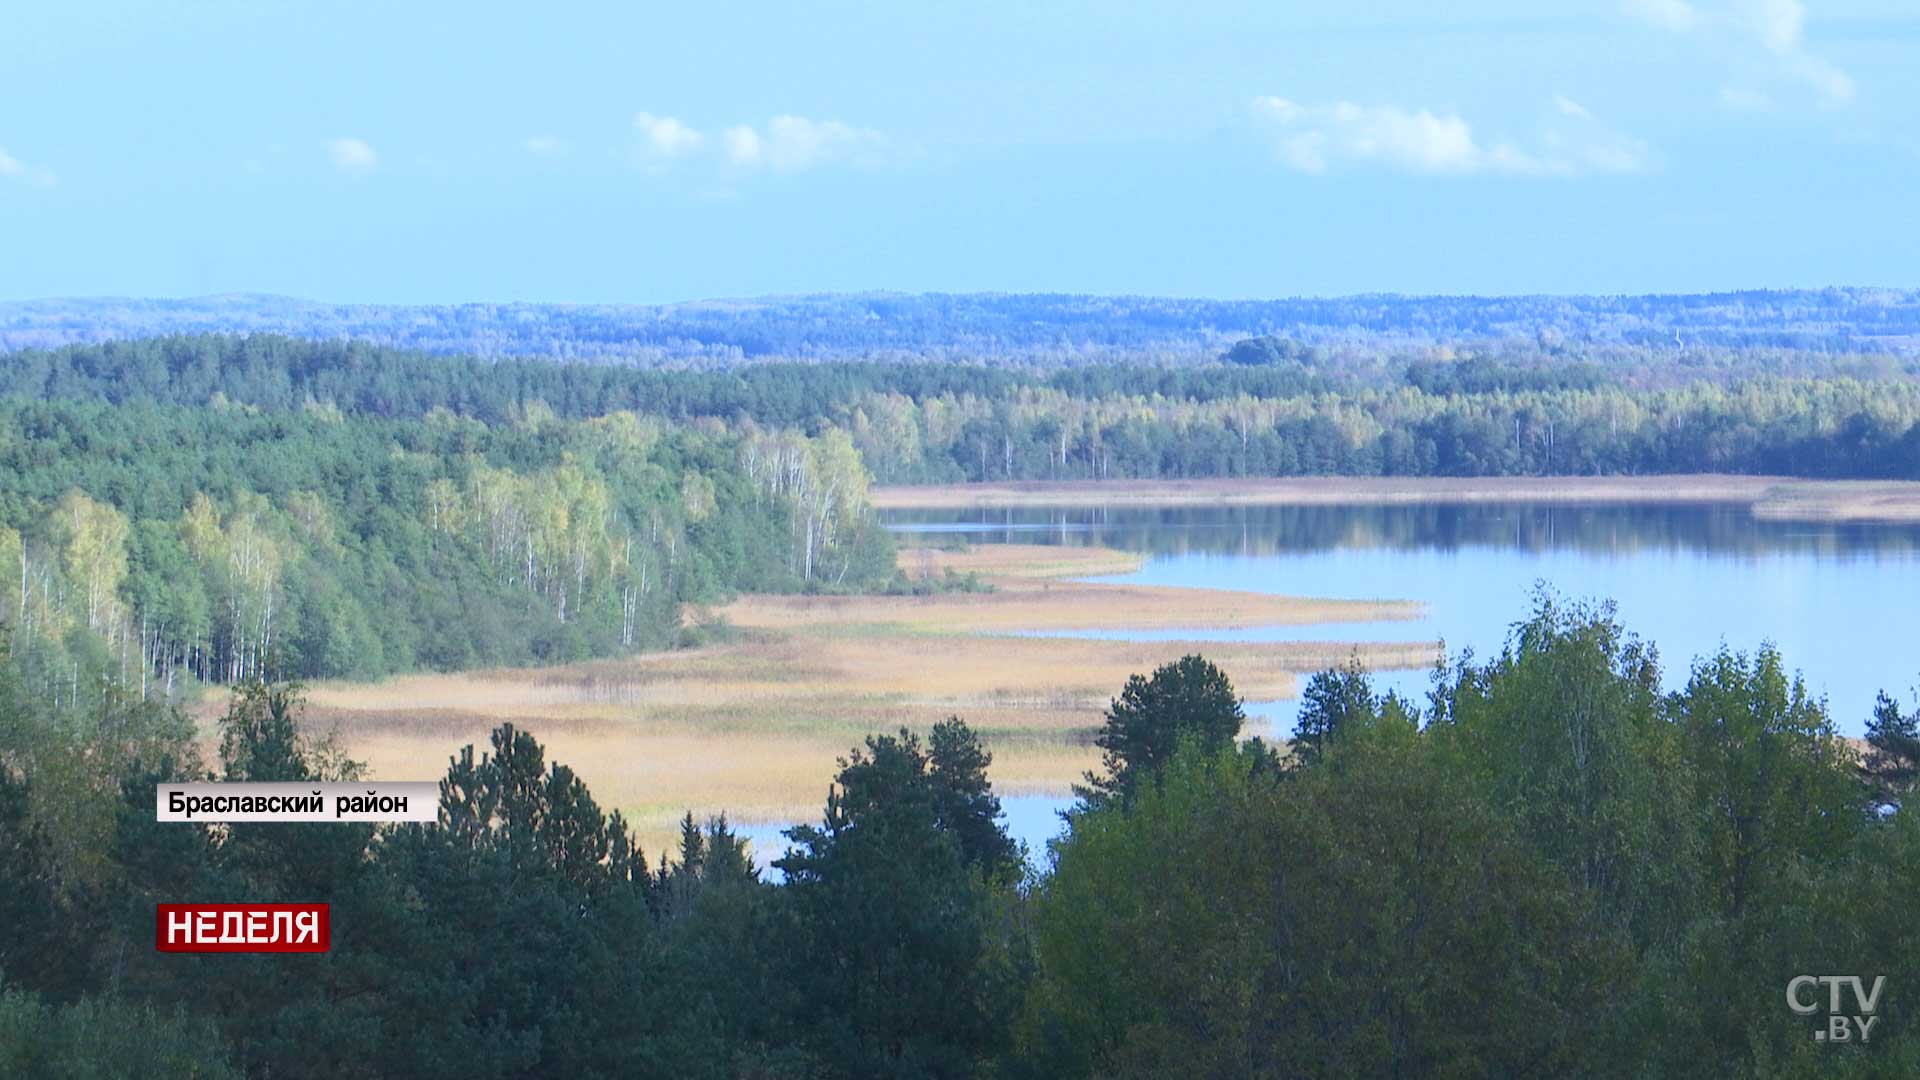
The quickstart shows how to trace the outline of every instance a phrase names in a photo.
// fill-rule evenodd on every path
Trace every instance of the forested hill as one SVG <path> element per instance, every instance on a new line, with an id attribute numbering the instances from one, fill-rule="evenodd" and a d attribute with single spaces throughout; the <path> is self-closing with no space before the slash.
<path id="1" fill-rule="evenodd" d="M 725 363 L 746 359 L 961 358 L 1030 363 L 1075 363 L 1122 357 L 1183 361 L 1209 360 L 1241 338 L 1274 335 L 1311 343 L 1426 344 L 1524 339 L 1548 342 L 1671 346 L 1773 346 L 1825 351 L 1920 351 L 1920 289 L 1831 288 L 1815 290 L 1636 296 L 1421 297 L 1390 295 L 1236 301 L 1045 294 L 848 294 L 713 300 L 661 305 L 486 303 L 424 306 L 337 304 L 253 294 L 163 300 L 114 298 L 46 299 L 0 303 L 0 351 L 198 332 L 273 333 L 312 339 L 348 338 L 430 352 L 634 362 Z"/>
<path id="2" fill-rule="evenodd" d="M 0 359 L 0 399 L 249 410 L 308 418 L 339 413 L 358 421 L 473 421 L 490 430 L 542 425 L 544 418 L 579 424 L 625 412 L 704 430 L 844 433 L 871 476 L 884 483 L 1308 475 L 1568 475 L 1727 472 L 1854 478 L 1920 478 L 1920 361 L 1881 355 L 1766 349 L 1696 348 L 1680 351 L 1631 346 L 1386 351 L 1251 338 L 1234 349 L 1263 359 L 1177 367 L 1116 363 L 1041 372 L 959 363 L 768 363 L 715 371 L 664 371 L 624 365 L 434 356 L 353 342 L 306 342 L 273 335 L 201 335 L 24 351 Z"/>
<path id="3" fill-rule="evenodd" d="M 960 363 L 768 363 L 721 371 L 666 371 L 631 365 L 427 354 L 356 342 L 315 342 L 262 334 L 181 336 L 19 351 L 0 358 L 0 566 L 15 583 L 0 593 L 0 619 L 37 692 L 73 702 L 108 671 L 163 684 L 243 680 L 262 671 L 320 677 L 582 659 L 678 640 L 682 608 L 738 591 L 898 588 L 889 538 L 867 511 L 867 483 L 1320 475 L 1485 476 L 1740 472 L 1825 477 L 1920 479 L 1920 364 L 1882 354 L 1638 346 L 1381 349 L 1257 337 L 1234 345 L 1227 362 L 1180 366 L 1114 363 L 1045 371 Z"/>

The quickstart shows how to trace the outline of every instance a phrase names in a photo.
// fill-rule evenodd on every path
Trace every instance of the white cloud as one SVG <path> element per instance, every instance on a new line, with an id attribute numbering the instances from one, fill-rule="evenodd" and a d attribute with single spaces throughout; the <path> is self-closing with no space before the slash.
<path id="1" fill-rule="evenodd" d="M 1851 101 L 1856 93 L 1855 83 L 1849 75 L 1827 61 L 1804 50 L 1805 9 L 1800 0 L 1749 0 L 1743 14 L 1751 30 L 1767 50 L 1782 58 L 1787 73 L 1812 88 L 1826 102 L 1836 104 Z"/>
<path id="2" fill-rule="evenodd" d="M 1847 73 L 1821 58 L 1805 53 L 1795 53 L 1789 57 L 1788 72 L 1814 89 L 1826 103 L 1837 105 L 1851 102 L 1858 91 L 1855 82 Z"/>
<path id="3" fill-rule="evenodd" d="M 1476 145 L 1469 125 L 1457 116 L 1436 114 L 1426 110 L 1407 110 L 1392 106 L 1366 106 L 1345 102 L 1322 106 L 1304 106 L 1280 97 L 1256 98 L 1255 107 L 1278 131 L 1276 150 L 1282 161 L 1296 170 L 1312 173 L 1326 172 L 1330 159 L 1380 163 L 1420 172 L 1476 172 L 1484 163 L 1484 152 Z"/>
<path id="4" fill-rule="evenodd" d="M 634 122 L 641 135 L 640 163 L 656 170 L 671 159 L 689 158 L 713 148 L 722 161 L 738 169 L 764 169 L 777 172 L 793 172 L 834 164 L 871 164 L 879 161 L 886 140 L 876 131 L 854 127 L 835 120 L 815 120 L 793 115 L 777 115 L 759 127 L 744 124 L 725 127 L 712 137 L 671 117 L 660 117 L 645 112 L 638 114 Z"/>
<path id="5" fill-rule="evenodd" d="M 1743 19 L 1768 49 L 1783 55 L 1797 50 L 1801 45 L 1804 21 L 1804 9 L 1798 0 L 1751 0 L 1744 11 L 1736 12 L 1737 16 Z"/>
<path id="6" fill-rule="evenodd" d="M 885 141 L 879 133 L 833 120 L 818 121 L 794 115 L 780 115 L 769 120 L 762 130 L 743 125 L 728 128 L 722 134 L 727 160 L 733 165 L 744 168 L 764 167 L 779 172 L 793 172 L 835 163 L 871 164 L 877 161 Z"/>
<path id="7" fill-rule="evenodd" d="M 1673 31 L 1685 31 L 1693 29 L 1699 22 L 1699 12 L 1686 0 L 1624 0 L 1624 7 L 1630 13 L 1649 22 Z"/>
<path id="8" fill-rule="evenodd" d="M 1645 170 L 1649 160 L 1644 144 L 1603 129 L 1585 108 L 1563 97 L 1552 101 L 1561 118 L 1528 147 L 1509 140 L 1482 141 L 1467 121 L 1455 113 L 1348 102 L 1309 106 L 1272 96 L 1254 99 L 1254 112 L 1273 137 L 1275 154 L 1288 168 L 1317 175 L 1342 166 L 1377 167 L 1412 173 L 1447 175 L 1571 176 L 1595 173 L 1627 173 Z"/>
<path id="9" fill-rule="evenodd" d="M 1580 119 L 1592 119 L 1592 114 L 1582 105 L 1564 96 L 1556 95 L 1552 100 L 1557 110 L 1563 115 Z"/>
<path id="10" fill-rule="evenodd" d="M 366 176 L 378 167 L 380 157 L 368 143 L 358 138 L 343 137 L 332 140 L 326 145 L 330 161 L 338 171 L 353 176 Z"/>
<path id="11" fill-rule="evenodd" d="M 9 179 L 44 187 L 53 187 L 57 182 L 57 177 L 50 171 L 43 168 L 28 165 L 8 153 L 4 148 L 0 148 L 0 179 Z"/>
<path id="12" fill-rule="evenodd" d="M 534 135 L 524 140 L 522 147 L 526 152 L 538 156 L 558 156 L 566 154 L 570 149 L 569 144 L 556 136 L 548 135 Z"/>
<path id="13" fill-rule="evenodd" d="M 750 167 L 760 163 L 762 156 L 762 139 L 752 127 L 742 125 L 728 128 L 722 133 L 727 159 L 735 165 Z"/>
<path id="14" fill-rule="evenodd" d="M 641 139 L 643 153 L 656 160 L 675 159 L 697 151 L 705 140 L 701 133 L 687 126 L 676 118 L 656 116 L 647 112 L 638 112 L 632 122 Z"/>
<path id="15" fill-rule="evenodd" d="M 784 115 L 775 117 L 769 123 L 763 139 L 763 151 L 767 163 L 776 170 L 790 171 L 808 168 L 833 161 L 862 159 L 876 151 L 881 140 L 877 132 L 852 127 L 838 121 L 813 121 L 803 117 Z"/>
<path id="16" fill-rule="evenodd" d="M 1835 65 L 1805 48 L 1805 7 L 1801 0 L 1718 0 L 1710 5 L 1695 6 L 1686 0 L 1621 0 L 1628 14 L 1670 31 L 1684 33 L 1697 31 L 1738 43 L 1744 42 L 1747 49 L 1772 56 L 1780 76 L 1808 86 L 1824 104 L 1837 105 L 1851 101 L 1857 92 L 1853 78 Z M 1749 91 L 1746 97 L 1759 97 Z"/>

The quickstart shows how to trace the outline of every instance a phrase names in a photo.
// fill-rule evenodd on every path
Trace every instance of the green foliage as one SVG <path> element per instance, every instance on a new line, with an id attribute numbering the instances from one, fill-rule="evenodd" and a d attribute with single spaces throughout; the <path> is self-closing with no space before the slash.
<path id="1" fill-rule="evenodd" d="M 73 933 L 72 916 L 53 849 L 45 828 L 32 814 L 28 782 L 0 762 L 0 879 L 7 887 L 0 890 L 0 972 L 10 971 L 35 986 L 62 987 L 67 986 L 67 954 L 80 944 Z"/>
<path id="2" fill-rule="evenodd" d="M 956 837 L 964 863 L 982 873 L 987 880 L 1010 885 L 1021 873 L 1022 854 L 998 822 L 1002 809 L 985 773 L 993 759 L 970 728 L 956 716 L 936 723 L 930 731 L 927 753 L 927 777 L 933 793 L 936 827 Z"/>
<path id="3" fill-rule="evenodd" d="M 1436 691 L 1432 731 L 1533 845 L 1580 887 L 1602 898 L 1601 912 L 1644 942 L 1672 937 L 1686 913 L 1699 904 L 1699 797 L 1684 748 L 1685 732 L 1669 720 L 1660 697 L 1657 655 L 1619 626 L 1611 606 L 1570 605 L 1543 590 L 1530 617 L 1516 626 L 1503 653 L 1479 667 L 1459 662 Z"/>
<path id="4" fill-rule="evenodd" d="M 1158 668 L 1151 676 L 1132 675 L 1120 696 L 1111 703 L 1096 744 L 1102 748 L 1105 776 L 1086 774 L 1087 786 L 1075 790 L 1092 806 L 1115 800 L 1125 803 L 1157 777 L 1183 741 L 1194 740 L 1208 753 L 1233 743 L 1245 721 L 1241 703 L 1226 675 L 1200 655 L 1189 655 Z"/>
<path id="5" fill-rule="evenodd" d="M 1864 764 L 1881 799 L 1896 806 L 1910 794 L 1916 780 L 1920 780 L 1920 709 L 1904 713 L 1897 702 L 1883 691 L 1878 696 L 1873 714 L 1866 726 L 1866 740 L 1870 748 Z"/>
<path id="6" fill-rule="evenodd" d="M 1316 682 L 1305 752 L 1278 778 L 1252 750 L 1184 744 L 1155 784 L 1075 814 L 1035 913 L 1036 981 L 1020 1024 L 1019 1060 L 1035 1075 L 1824 1075 L 1901 1075 L 1918 1057 L 1909 1009 L 1882 1005 L 1872 1046 L 1822 1048 L 1780 998 L 1788 979 L 1809 972 L 1901 972 L 1920 944 L 1897 897 L 1920 871 L 1914 818 L 1874 813 L 1848 748 L 1770 647 L 1751 657 L 1725 652 L 1699 662 L 1685 691 L 1662 695 L 1654 652 L 1622 631 L 1608 606 L 1569 605 L 1544 592 L 1499 657 L 1479 666 L 1462 659 L 1437 682 L 1428 727 L 1397 701 L 1376 707 L 1361 672 L 1328 673 Z"/>
<path id="7" fill-rule="evenodd" d="M 134 400 L 113 407 L 96 402 L 0 403 L 0 552 L 16 585 L 0 603 L 35 691 L 64 702 L 96 703 L 107 681 L 139 686 L 140 695 L 176 700 L 188 683 L 291 677 L 373 677 L 404 670 L 572 660 L 673 644 L 683 603 L 720 600 L 735 591 L 876 587 L 892 578 L 892 545 L 866 509 L 867 476 L 845 433 L 756 432 L 738 437 L 671 427 L 624 412 L 578 421 L 520 417 L 488 425 L 442 412 L 406 420 L 314 410 L 269 413 L 218 405 L 191 407 Z"/>
<path id="8" fill-rule="evenodd" d="M 1570 604 L 1544 591 L 1498 656 L 1442 669 L 1424 717 L 1392 696 L 1379 701 L 1357 667 L 1315 679 L 1310 749 L 1284 763 L 1258 741 L 1236 742 L 1240 709 L 1224 673 L 1197 656 L 1129 681 L 1109 716 L 1109 786 L 1074 811 L 1044 873 L 1025 869 L 1000 824 L 986 747 L 960 720 L 869 739 L 844 760 L 820 823 L 790 829 L 782 883 L 764 882 L 726 818 L 685 819 L 677 847 L 651 870 L 622 823 L 529 733 L 507 724 L 449 761 L 437 824 L 392 827 L 162 823 L 152 813 L 155 784 L 202 778 L 311 781 L 354 774 L 345 753 L 306 731 L 296 686 L 248 681 L 233 689 L 211 773 L 169 711 L 60 709 L 22 692 L 20 657 L 0 666 L 0 963 L 0 1072 L 13 1075 L 778 1077 L 879 1076 L 1904 1076 L 1920 1062 L 1920 1015 L 1899 979 L 1920 966 L 1910 900 L 1920 889 L 1920 819 L 1891 800 L 1771 647 L 1698 659 L 1684 690 L 1662 694 L 1656 653 L 1620 628 L 1610 607 Z M 175 955 L 152 950 L 154 903 L 242 899 L 332 904 L 333 951 L 317 957 Z M 1870 1045 L 1822 1045 L 1782 996 L 1795 974 L 1888 975 Z M 1892 753 L 1911 721 L 1887 704 L 1873 729 Z M 84 829 L 65 821 L 71 794 L 106 792 Z"/>
<path id="9" fill-rule="evenodd" d="M 1590 1006 L 1624 971 L 1619 945 L 1591 932 L 1580 896 L 1517 838 L 1464 775 L 1424 743 L 1360 732 L 1342 742 L 1340 771 L 1316 769 L 1285 783 L 1247 752 L 1185 744 L 1156 787 L 1142 788 L 1130 806 L 1109 805 L 1077 816 L 1040 900 L 1035 933 L 1039 978 L 1022 1023 L 1023 1049 L 1039 1076 L 1317 1076 L 1558 1074 L 1581 1062 L 1597 1036 Z"/>
<path id="10" fill-rule="evenodd" d="M 983 781 L 984 755 L 963 723 L 948 720 L 937 734 L 932 758 L 912 732 L 870 737 L 844 761 L 821 827 L 799 826 L 786 833 L 794 845 L 776 865 L 785 872 L 792 919 L 789 977 L 799 992 L 808 1045 L 847 1076 L 970 1077 L 1004 1042 L 1016 969 L 995 942 L 991 927 L 993 878 L 1001 875 L 1010 844 L 993 819 L 999 808 Z"/>
<path id="11" fill-rule="evenodd" d="M 1304 767 L 1320 763 L 1344 732 L 1372 723 L 1380 714 L 1381 704 L 1375 697 L 1365 671 L 1355 655 L 1344 668 L 1330 669 L 1312 675 L 1301 694 L 1301 707 L 1291 748 L 1294 758 Z"/>
<path id="12" fill-rule="evenodd" d="M 1244 365 L 1305 364 L 1311 365 L 1321 358 L 1320 350 L 1304 347 L 1299 343 L 1290 339 L 1273 337 L 1257 337 L 1243 340 L 1237 343 L 1221 357 L 1228 363 Z"/>
<path id="13" fill-rule="evenodd" d="M 621 814 L 604 815 L 573 770 L 558 763 L 546 768 L 543 749 L 531 735 L 508 723 L 491 733 L 492 752 L 475 761 L 471 744 L 451 761 L 446 779 L 441 783 L 440 832 L 454 848 L 478 858 L 497 857 L 516 872 L 549 872 L 572 893 L 594 897 L 611 889 L 638 890 L 643 897 L 652 884 L 643 855 L 628 834 Z"/>
<path id="14" fill-rule="evenodd" d="M 1750 657 L 1725 650 L 1696 664 L 1687 687 L 1673 702 L 1674 718 L 1685 738 L 1699 801 L 1705 813 L 1705 860 L 1708 873 L 1708 903 L 1736 919 L 1755 898 L 1777 888 L 1791 888 L 1791 869 L 1801 860 L 1819 859 L 1824 852 L 1843 849 L 1863 825 L 1865 794 L 1855 778 L 1853 749 L 1838 737 L 1822 703 L 1811 698 L 1799 677 L 1788 677 L 1780 654 L 1769 644 Z"/>
<path id="15" fill-rule="evenodd" d="M 426 420 L 492 460 L 501 428 L 548 440 L 580 421 L 634 413 L 638 430 L 665 421 L 707 431 L 846 433 L 874 477 L 883 482 L 1321 475 L 1469 476 L 1740 472 L 1822 477 L 1914 477 L 1920 444 L 1920 387 L 1913 362 L 1792 339 L 1709 346 L 1676 349 L 1666 334 L 1648 342 L 1557 344 L 1515 339 L 1300 346 L 1257 337 L 1234 347 L 1259 361 L 1177 366 L 1141 361 L 1024 371 L 971 363 L 767 363 L 720 371 L 659 370 L 640 366 L 425 356 L 350 342 L 300 342 L 264 336 L 167 338 L 14 354 L 0 371 L 0 397 L 49 402 L 113 402 L 116 410 L 184 405 L 248 426 L 308 419 L 348 430 Z M 650 435 L 662 444 L 595 459 L 601 471 L 625 473 L 652 457 L 665 472 L 638 485 L 676 506 L 675 521 L 692 521 L 709 501 L 723 519 L 742 491 L 702 467 L 689 476 L 669 451 L 679 432 Z M 124 512 L 135 537 L 142 517 L 123 503 L 141 489 L 70 482 L 36 496 L 50 506 L 73 487 Z M 57 427 L 28 422 L 22 428 L 70 453 L 100 448 Z M 306 481 L 252 489 L 273 497 L 320 488 Z M 167 455 L 167 440 L 141 439 L 140 456 Z M 213 473 L 249 467 L 247 458 L 223 455 Z M 423 499 L 396 505 L 419 518 Z M 341 541 L 352 554 L 356 529 L 344 528 Z M 218 498 L 229 485 L 196 487 Z"/>
<path id="16" fill-rule="evenodd" d="M 160 1076 L 194 1080 L 236 1080 L 244 1074 L 230 1064 L 218 1031 L 211 1022 L 186 1016 L 184 1012 L 162 1013 L 150 1006 L 91 997 L 66 1005 L 50 1005 L 34 995 L 0 985 L 0 1074 L 49 1080 L 124 1080 Z"/>

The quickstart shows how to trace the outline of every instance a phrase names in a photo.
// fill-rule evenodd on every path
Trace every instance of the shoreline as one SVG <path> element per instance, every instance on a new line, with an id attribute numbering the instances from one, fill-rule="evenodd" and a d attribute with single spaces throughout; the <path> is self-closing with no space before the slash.
<path id="1" fill-rule="evenodd" d="M 1130 677 L 1191 652 L 1203 652 L 1230 674 L 1240 695 L 1254 701 L 1294 700 L 1306 675 L 1358 657 L 1375 671 L 1428 667 L 1437 659 L 1439 642 L 1300 641 L 1230 642 L 1182 639 L 1179 631 L 1249 626 L 1387 622 L 1418 617 L 1421 605 L 1397 600 L 1338 600 L 1214 589 L 1082 582 L 1082 575 L 1121 572 L 1139 564 L 1140 555 L 1108 549 L 984 544 L 967 550 L 907 548 L 897 554 L 908 574 L 976 573 L 993 591 L 839 596 L 748 594 L 706 613 L 730 628 L 721 641 L 697 648 L 542 667 L 401 675 L 378 683 L 320 682 L 308 688 L 309 717 L 338 736 L 374 777 L 417 779 L 440 775 L 460 745 L 484 746 L 490 729 L 511 720 L 543 741 L 550 760 L 567 764 L 588 781 L 606 809 L 620 809 L 651 851 L 670 844 L 682 814 L 726 812 L 743 824 L 813 819 L 841 756 L 868 734 L 906 727 L 921 731 L 955 714 L 967 720 L 995 755 L 989 774 L 1002 793 L 1060 795 L 1100 759 L 1093 741 L 1105 709 Z M 1025 633 L 1135 627 L 1171 631 L 1172 641 L 1029 636 Z"/>
<path id="2" fill-rule="evenodd" d="M 873 489 L 870 504 L 880 510 L 1129 507 L 1405 505 L 1429 503 L 1547 503 L 1570 504 L 1637 503 L 1721 503 L 1747 506 L 1754 515 L 1772 520 L 1920 522 L 1920 481 L 1811 480 L 1786 477 L 1713 474 L 1649 476 L 1440 478 L 1336 477 L 1092 481 L 1020 481 L 971 484 L 881 486 Z"/>

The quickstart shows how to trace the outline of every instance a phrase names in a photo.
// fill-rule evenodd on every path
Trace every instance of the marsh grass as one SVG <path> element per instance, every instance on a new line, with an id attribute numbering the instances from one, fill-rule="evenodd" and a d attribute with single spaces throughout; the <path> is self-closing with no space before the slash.
<path id="1" fill-rule="evenodd" d="M 1650 502 L 1683 503 L 1721 502 L 1759 505 L 1783 491 L 1807 500 L 1821 489 L 1840 493 L 1840 483 L 1794 481 L 1777 477 L 1699 474 L 1621 477 L 1323 477 L 1210 479 L 1181 481 L 1039 482 L 876 488 L 872 495 L 874 506 L 887 509 L 994 508 L 1033 506 L 1066 507 L 1389 504 L 1444 502 Z M 1879 496 L 1897 495 L 1904 512 L 1920 516 L 1920 483 L 1878 482 Z M 1846 509 L 1844 498 L 1831 506 Z"/>
<path id="2" fill-rule="evenodd" d="M 1820 481 L 1785 483 L 1771 488 L 1753 505 L 1755 516 L 1777 520 L 1812 521 L 1920 521 L 1920 483 L 1896 481 Z"/>
<path id="3" fill-rule="evenodd" d="M 1293 697 L 1301 674 L 1341 663 L 1354 654 L 1377 669 L 1425 666 L 1436 658 L 1433 644 L 1136 642 L 1013 636 L 1015 630 L 1239 626 L 1412 617 L 1418 606 L 1396 602 L 1327 601 L 1224 591 L 1074 583 L 1062 576 L 1112 572 L 1138 563 L 1133 556 L 1113 551 L 997 545 L 964 550 L 902 551 L 900 564 L 981 573 L 993 592 L 905 596 L 812 597 L 750 596 L 701 616 L 732 628 L 729 640 L 696 648 L 546 668 L 409 675 L 374 684 L 326 682 L 309 688 L 311 719 L 338 733 L 375 778 L 436 779 L 461 745 L 484 745 L 491 728 L 509 719 L 538 735 L 552 760 L 574 767 L 605 807 L 622 809 L 653 853 L 669 842 L 680 815 L 724 812 L 744 825 L 817 817 L 837 761 L 866 735 L 906 727 L 922 730 L 952 714 L 966 718 L 996 755 L 991 776 L 1003 794 L 1063 794 L 1100 756 L 1092 741 L 1106 706 L 1128 677 L 1190 652 L 1203 651 L 1230 673 L 1243 696 L 1255 700 Z"/>
<path id="4" fill-rule="evenodd" d="M 1122 572 L 1138 567 L 1138 557 L 1105 549 L 1006 544 L 988 545 L 962 552 L 910 548 L 900 552 L 900 564 L 908 567 L 931 557 L 939 568 L 978 573 L 994 587 L 991 592 L 904 596 L 748 596 L 724 610 L 729 622 L 742 628 L 818 632 L 841 626 L 870 628 L 883 637 L 905 632 L 942 635 L 1102 629 L 1232 628 L 1417 618 L 1421 605 L 1398 600 L 1326 600 L 1229 590 L 1082 582 L 1066 578 Z"/>
<path id="5" fill-rule="evenodd" d="M 1460 503 L 1538 502 L 1549 503 L 1730 503 L 1747 505 L 1758 518 L 1806 521 L 1920 521 L 1920 482 L 1816 480 L 1715 474 L 1624 477 L 1525 477 L 1457 478 L 1325 477 L 1274 479 L 1251 478 L 1180 481 L 1118 481 L 1095 484 L 1045 482 L 878 488 L 872 493 L 875 506 L 890 509 L 911 509 L 1048 507 L 1362 505 L 1445 502 Z"/>

